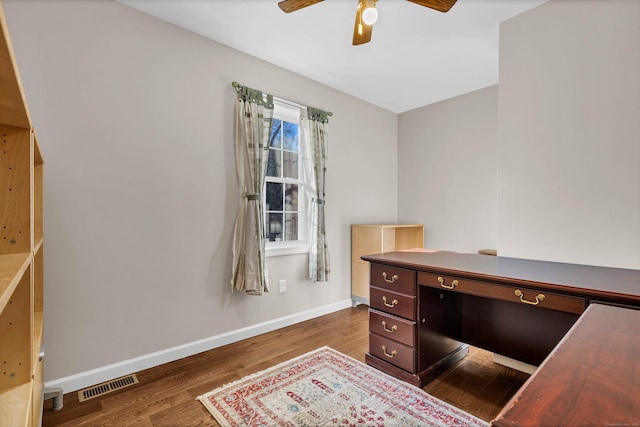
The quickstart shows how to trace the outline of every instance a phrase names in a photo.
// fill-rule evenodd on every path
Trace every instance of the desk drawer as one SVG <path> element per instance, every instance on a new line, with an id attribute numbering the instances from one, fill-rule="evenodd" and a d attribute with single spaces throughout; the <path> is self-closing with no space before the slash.
<path id="1" fill-rule="evenodd" d="M 374 287 L 370 287 L 370 307 L 387 313 L 415 321 L 416 319 L 416 297 L 397 293 L 385 289 L 381 289 Z"/>
<path id="2" fill-rule="evenodd" d="M 415 339 L 416 335 L 415 330 L 416 323 L 414 321 L 410 321 L 394 316 L 371 309 L 369 311 L 369 331 L 412 347 L 415 347 Z"/>
<path id="3" fill-rule="evenodd" d="M 458 278 L 450 276 L 419 272 L 418 275 L 418 284 L 440 289 L 446 289 L 455 292 L 489 298 L 496 299 L 543 308 L 577 314 L 581 314 L 586 309 L 586 299 L 572 296 L 557 294 L 538 289 L 501 285 L 490 283 Z"/>
<path id="4" fill-rule="evenodd" d="M 416 352 L 414 348 L 404 345 L 392 340 L 370 333 L 369 336 L 369 353 L 387 362 L 412 373 L 415 373 L 416 359 Z"/>
<path id="5" fill-rule="evenodd" d="M 416 271 L 376 264 L 371 264 L 370 277 L 371 285 L 381 288 L 389 289 L 395 292 L 416 296 Z"/>

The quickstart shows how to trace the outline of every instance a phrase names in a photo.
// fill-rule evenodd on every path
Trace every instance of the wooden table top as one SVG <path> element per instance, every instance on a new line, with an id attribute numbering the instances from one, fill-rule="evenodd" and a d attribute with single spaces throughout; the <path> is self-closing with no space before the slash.
<path id="1" fill-rule="evenodd" d="M 504 408 L 492 424 L 497 427 L 566 425 L 571 426 L 595 425 L 602 426 L 640 426 L 640 310 L 630 309 L 598 304 L 591 304 L 559 344 Z"/>
<path id="2" fill-rule="evenodd" d="M 483 255 L 417 249 L 413 251 L 401 251 L 362 256 L 362 260 L 422 271 L 431 271 L 482 280 L 517 285 L 528 285 L 556 292 L 577 294 L 594 299 L 603 298 L 609 301 L 640 306 L 640 270 L 594 266 Z"/>

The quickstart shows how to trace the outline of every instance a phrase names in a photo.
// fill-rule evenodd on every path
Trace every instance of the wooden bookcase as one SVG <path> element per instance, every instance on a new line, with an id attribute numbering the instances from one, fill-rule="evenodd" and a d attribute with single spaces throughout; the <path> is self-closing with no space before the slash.
<path id="1" fill-rule="evenodd" d="M 3 8 L 0 2 L 0 426 L 32 426 L 40 424 L 43 400 L 43 361 L 40 355 L 43 345 L 43 162 L 26 104 L 10 41 Z"/>
<path id="2" fill-rule="evenodd" d="M 351 242 L 351 251 L 352 255 L 351 264 L 351 291 L 353 304 L 362 303 L 369 304 L 369 263 L 360 259 L 361 256 L 406 249 L 423 248 L 424 244 L 424 226 L 419 224 L 355 224 L 351 226 L 352 235 Z"/>

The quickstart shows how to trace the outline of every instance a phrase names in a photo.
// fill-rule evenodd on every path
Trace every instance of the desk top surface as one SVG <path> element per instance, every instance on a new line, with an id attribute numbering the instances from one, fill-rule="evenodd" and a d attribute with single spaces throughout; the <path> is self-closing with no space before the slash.
<path id="1" fill-rule="evenodd" d="M 592 304 L 542 364 L 504 408 L 493 423 L 496 427 L 563 425 L 640 426 L 640 365 L 638 336 L 640 338 L 640 310 L 621 308 L 598 304 Z"/>
<path id="2" fill-rule="evenodd" d="M 640 305 L 640 270 L 593 266 L 482 255 L 418 249 L 414 251 L 402 251 L 363 256 L 362 260 L 423 271 L 457 275 L 480 280 L 487 280 L 520 285 L 524 284 L 561 292 L 577 293 L 594 299 L 601 298 L 616 302 Z"/>

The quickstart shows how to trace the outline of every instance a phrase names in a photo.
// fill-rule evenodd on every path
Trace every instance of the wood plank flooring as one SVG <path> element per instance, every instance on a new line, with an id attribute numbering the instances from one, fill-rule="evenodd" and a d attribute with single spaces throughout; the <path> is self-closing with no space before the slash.
<path id="1" fill-rule="evenodd" d="M 361 305 L 324 316 L 136 373 L 139 384 L 80 403 L 76 392 L 65 394 L 63 410 L 55 412 L 51 409 L 51 401 L 46 401 L 43 418 L 43 426 L 210 426 L 217 424 L 199 401 L 195 400 L 197 396 L 247 375 L 267 368 L 325 345 L 363 362 L 368 348 L 368 315 L 366 306 Z M 472 347 L 469 356 L 427 385 L 424 389 L 433 395 L 489 422 L 526 380 L 527 375 L 493 363 L 491 353 Z"/>

